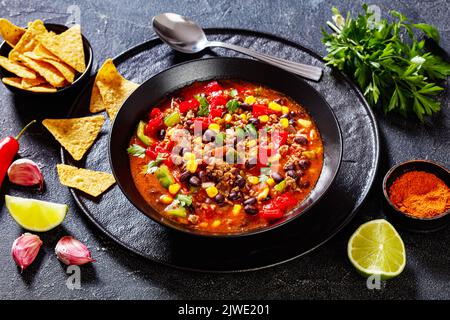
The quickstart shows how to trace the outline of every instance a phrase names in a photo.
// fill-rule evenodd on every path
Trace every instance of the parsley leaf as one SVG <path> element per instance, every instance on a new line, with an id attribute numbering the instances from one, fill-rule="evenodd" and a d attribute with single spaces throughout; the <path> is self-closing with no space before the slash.
<path id="1" fill-rule="evenodd" d="M 234 98 L 238 95 L 238 91 L 235 89 L 231 89 L 229 93 L 229 95 L 233 98 Z"/>
<path id="2" fill-rule="evenodd" d="M 158 153 L 158 154 L 155 160 L 150 161 L 147 165 L 144 166 L 143 171 L 144 174 L 152 174 L 156 172 L 160 163 L 167 159 L 167 154 L 162 153 Z"/>
<path id="3" fill-rule="evenodd" d="M 130 155 L 135 156 L 140 158 L 144 158 L 145 157 L 145 153 L 146 149 L 141 146 L 137 144 L 134 144 L 128 148 L 127 151 Z"/>
<path id="4" fill-rule="evenodd" d="M 414 31 L 421 31 L 437 42 L 440 40 L 439 31 L 434 27 L 424 23 L 410 23 L 407 17 L 396 11 L 390 11 L 394 21 L 389 23 L 387 19 L 375 20 L 367 5 L 363 4 L 364 13 L 359 15 L 355 18 L 348 13 L 345 19 L 336 8 L 332 9 L 334 22 L 327 21 L 327 25 L 333 30 L 332 34 L 322 30 L 323 37 L 322 41 L 326 47 L 328 55 L 324 58 L 328 65 L 332 66 L 344 72 L 353 78 L 372 107 L 381 107 L 385 113 L 396 112 L 404 116 L 414 113 L 421 121 L 439 111 L 441 107 L 435 96 L 444 89 L 436 84 L 436 81 L 445 80 L 450 74 L 450 65 L 439 57 L 425 50 L 425 41 L 419 41 Z"/>
<path id="5" fill-rule="evenodd" d="M 192 205 L 192 196 L 190 195 L 178 194 L 175 199 L 175 200 L 179 202 L 179 204 L 183 207 Z"/>
<path id="6" fill-rule="evenodd" d="M 200 106 L 197 115 L 200 116 L 208 116 L 209 114 L 209 104 L 206 98 L 200 95 L 196 95 L 194 96 L 200 104 Z"/>
<path id="7" fill-rule="evenodd" d="M 240 106 L 240 104 L 237 100 L 233 99 L 227 102 L 226 106 L 229 112 L 230 113 L 234 113 Z"/>

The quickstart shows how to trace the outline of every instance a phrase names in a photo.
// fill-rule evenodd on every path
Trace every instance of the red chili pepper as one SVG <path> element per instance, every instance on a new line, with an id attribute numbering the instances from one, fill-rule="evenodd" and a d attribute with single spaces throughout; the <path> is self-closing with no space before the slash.
<path id="1" fill-rule="evenodd" d="M 216 81 L 213 81 L 209 83 L 204 87 L 204 91 L 208 94 L 210 94 L 214 92 L 221 91 L 223 90 L 222 86 Z"/>
<path id="2" fill-rule="evenodd" d="M 200 105 L 197 99 L 193 98 L 182 102 L 179 104 L 179 109 L 181 113 L 185 113 L 196 108 Z"/>
<path id="3" fill-rule="evenodd" d="M 18 141 L 27 128 L 32 124 L 36 122 L 36 120 L 33 120 L 24 127 L 15 138 L 11 136 L 4 138 L 0 141 L 0 186 L 1 186 L 5 176 L 8 169 L 19 149 L 19 143 Z"/>

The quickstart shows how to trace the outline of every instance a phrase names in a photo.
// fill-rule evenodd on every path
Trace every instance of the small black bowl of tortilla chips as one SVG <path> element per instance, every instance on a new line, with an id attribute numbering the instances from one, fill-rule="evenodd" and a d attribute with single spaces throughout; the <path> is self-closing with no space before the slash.
<path id="1" fill-rule="evenodd" d="M 93 51 L 87 39 L 83 36 L 79 25 L 68 27 L 63 25 L 43 23 L 40 19 L 29 23 L 27 28 L 18 27 L 6 19 L 0 18 L 0 35 L 4 40 L 0 47 L 0 79 L 11 92 L 18 94 L 24 94 L 36 96 L 60 95 L 81 86 L 90 76 L 93 58 Z"/>

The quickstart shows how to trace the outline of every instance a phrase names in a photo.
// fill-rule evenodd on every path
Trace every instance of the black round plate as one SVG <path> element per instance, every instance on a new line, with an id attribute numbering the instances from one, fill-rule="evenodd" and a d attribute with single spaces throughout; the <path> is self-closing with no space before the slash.
<path id="1" fill-rule="evenodd" d="M 275 67 L 258 61 L 248 59 L 223 57 L 216 57 L 189 61 L 167 69 L 144 82 L 139 88 L 135 90 L 125 102 L 116 116 L 111 130 L 109 147 L 111 167 L 118 184 L 126 196 L 137 208 L 155 221 L 172 228 L 191 234 L 213 237 L 226 237 L 247 236 L 274 229 L 294 219 L 305 215 L 322 197 L 330 187 L 339 169 L 342 153 L 342 140 L 338 124 L 331 108 L 319 93 L 298 76 Z M 238 79 L 261 84 L 283 93 L 292 98 L 306 109 L 315 121 L 321 135 L 324 146 L 324 160 L 322 172 L 313 190 L 299 205 L 282 219 L 264 228 L 240 233 L 224 235 L 201 232 L 176 223 L 172 219 L 167 219 L 151 207 L 140 194 L 133 182 L 128 155 L 125 151 L 129 146 L 130 140 L 139 121 L 146 117 L 153 106 L 170 94 L 196 81 L 217 80 L 222 79 Z"/>
<path id="2" fill-rule="evenodd" d="M 139 212 L 126 198 L 117 185 L 98 199 L 93 199 L 78 191 L 71 190 L 76 202 L 87 216 L 106 234 L 131 251 L 154 261 L 179 268 L 215 272 L 231 272 L 257 269 L 282 263 L 303 255 L 313 250 L 331 238 L 349 222 L 360 206 L 372 185 L 379 164 L 379 136 L 374 116 L 362 95 L 348 79 L 324 66 L 320 56 L 291 41 L 263 33 L 241 30 L 217 29 L 207 29 L 207 35 L 213 40 L 222 40 L 292 60 L 324 67 L 325 71 L 321 82 L 307 82 L 321 94 L 332 108 L 339 122 L 343 140 L 343 153 L 341 166 L 337 176 L 325 197 L 306 215 L 272 231 L 247 238 L 222 239 L 207 239 L 181 234 L 158 224 Z M 155 39 L 139 45 L 116 57 L 114 61 L 119 70 L 125 78 L 142 83 L 157 73 L 177 63 L 197 58 L 217 55 L 224 56 L 242 56 L 234 52 L 218 49 L 200 55 L 190 56 L 176 53 Z M 62 162 L 90 169 L 110 172 L 108 157 L 108 136 L 111 124 L 107 121 L 97 141 L 82 162 L 76 162 L 62 150 Z M 92 80 L 74 103 L 70 117 L 89 115 L 89 102 L 92 85 Z"/>

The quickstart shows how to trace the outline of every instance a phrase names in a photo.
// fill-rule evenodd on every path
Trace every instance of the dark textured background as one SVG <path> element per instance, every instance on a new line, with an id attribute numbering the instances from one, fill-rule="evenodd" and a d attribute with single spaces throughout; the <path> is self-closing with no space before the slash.
<path id="1" fill-rule="evenodd" d="M 448 167 L 450 146 L 449 94 L 445 92 L 442 96 L 444 110 L 431 125 L 425 126 L 395 118 L 386 119 L 378 113 L 382 144 L 379 176 L 367 201 L 351 224 L 330 242 L 306 257 L 272 268 L 254 272 L 218 275 L 180 271 L 145 260 L 127 252 L 100 233 L 76 207 L 67 188 L 59 187 L 54 166 L 59 160 L 59 148 L 39 126 L 33 127 L 21 142 L 21 155 L 33 159 L 41 165 L 48 187 L 44 194 L 32 194 L 5 186 L 1 193 L 20 194 L 70 204 L 71 211 L 61 227 L 42 236 L 45 244 L 35 263 L 21 276 L 10 257 L 10 248 L 14 239 L 23 232 L 8 215 L 1 198 L 0 229 L 0 299 L 101 299 L 254 298 L 293 299 L 392 298 L 396 299 L 415 298 L 427 299 L 450 298 L 450 257 L 447 246 L 450 242 L 449 227 L 437 233 L 421 235 L 401 231 L 408 255 L 407 267 L 402 275 L 382 285 L 381 290 L 368 291 L 363 279 L 354 271 L 346 256 L 346 244 L 350 235 L 361 223 L 376 217 L 382 217 L 380 180 L 389 167 L 398 162 L 414 158 L 424 158 L 439 161 Z M 80 7 L 83 32 L 92 44 L 95 54 L 95 69 L 104 58 L 114 56 L 132 46 L 153 37 L 149 22 L 152 16 L 163 11 L 177 12 L 194 18 L 206 27 L 239 27 L 271 32 L 299 42 L 323 54 L 324 50 L 320 42 L 320 28 L 330 16 L 331 5 L 337 5 L 343 10 L 359 10 L 361 2 L 316 0 L 310 1 L 204 1 L 126 1 L 81 1 L 76 4 Z M 27 119 L 64 115 L 72 101 L 55 102 L 45 107 L 42 103 L 14 97 L 2 86 L 0 92 L 1 99 L 0 136 L 16 134 Z M 97 261 L 91 265 L 82 267 L 82 290 L 67 290 L 65 267 L 58 262 L 52 252 L 58 237 L 70 233 L 88 245 Z M 441 32 L 442 47 L 450 52 L 450 31 L 448 1 L 377 1 L 384 16 L 390 8 L 398 10 L 415 20 L 435 24 Z M 50 3 L 46 1 L 17 1 L 5 0 L 0 2 L 0 14 L 21 26 L 38 17 L 46 22 L 65 23 L 69 16 L 67 9 L 73 2 L 57 0 Z"/>

